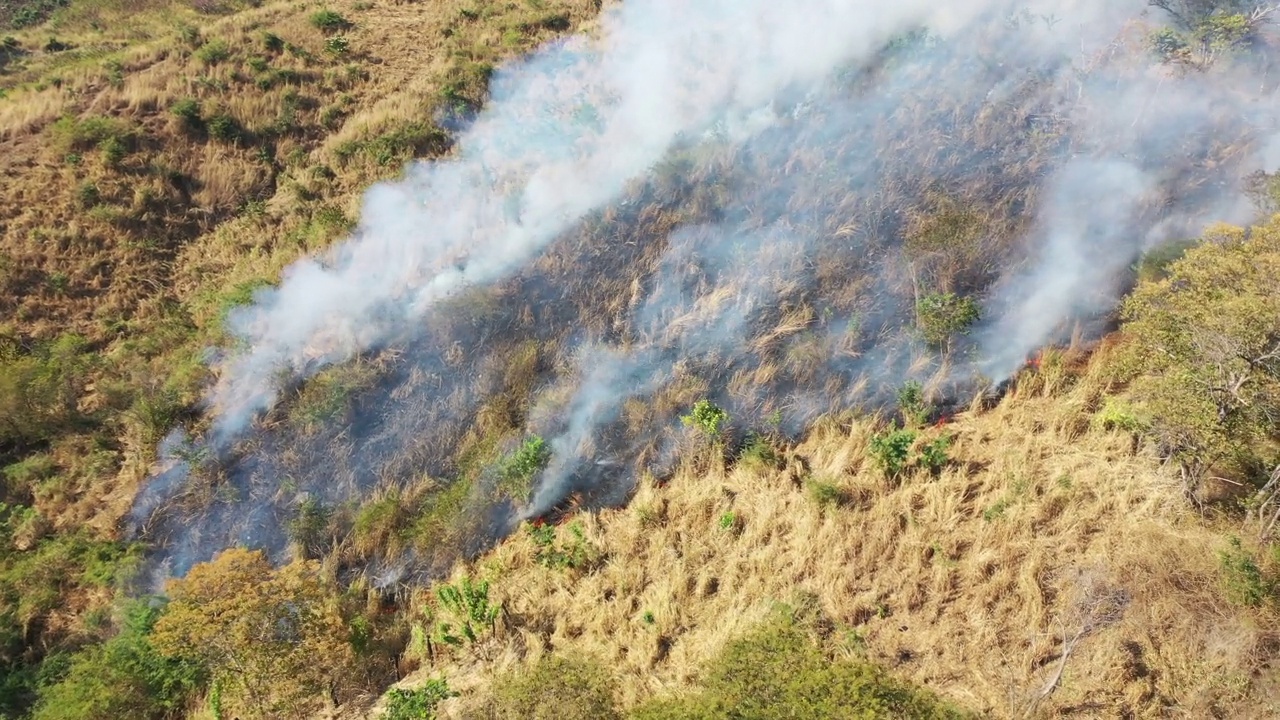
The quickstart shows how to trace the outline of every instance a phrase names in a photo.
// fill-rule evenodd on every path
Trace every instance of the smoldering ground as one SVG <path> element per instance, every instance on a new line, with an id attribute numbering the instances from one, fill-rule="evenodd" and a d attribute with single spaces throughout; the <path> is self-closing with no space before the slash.
<path id="1" fill-rule="evenodd" d="M 678 417 L 703 397 L 728 410 L 736 436 L 752 430 L 794 434 L 826 411 L 881 407 L 908 378 L 954 395 L 1015 372 L 1030 352 L 1104 320 L 1142 251 L 1237 212 L 1243 176 L 1262 165 L 1276 131 L 1275 85 L 1265 51 L 1241 51 L 1202 69 L 1170 64 L 1153 54 L 1147 37 L 1167 19 L 1136 2 L 968 2 L 940 11 L 928 4 L 711 2 L 673 3 L 629 1 L 605 21 L 600 38 L 571 40 L 499 72 L 489 107 L 459 138 L 456 158 L 409 167 L 403 180 L 370 189 L 355 236 L 323 257 L 304 260 L 229 322 L 247 349 L 220 362 L 205 424 L 192 439 L 170 438 L 131 519 L 176 574 L 231 544 L 248 544 L 276 554 L 336 552 L 351 566 L 389 577 L 440 570 L 575 493 L 595 502 L 622 502 L 638 474 L 670 467 L 688 437 Z M 982 317 L 969 333 L 925 343 L 917 317 L 921 299 L 949 294 L 979 300 Z M 550 461 L 530 485 L 503 482 L 502 461 L 524 438 L 546 438 Z"/>

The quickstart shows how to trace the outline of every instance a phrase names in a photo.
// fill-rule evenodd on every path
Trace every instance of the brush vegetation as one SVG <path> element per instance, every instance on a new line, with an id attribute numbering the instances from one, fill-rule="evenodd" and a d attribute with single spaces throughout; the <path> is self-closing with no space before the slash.
<path id="1" fill-rule="evenodd" d="M 902 262 L 882 290 L 906 300 L 905 311 L 886 321 L 855 257 L 818 253 L 810 271 L 834 301 L 823 308 L 798 292 L 771 308 L 751 340 L 752 367 L 682 368 L 660 392 L 630 401 L 610 433 L 621 455 L 649 460 L 677 447 L 666 473 L 645 473 L 624 507 L 594 507 L 577 494 L 491 548 L 488 507 L 528 501 L 540 474 L 556 461 L 549 442 L 524 430 L 570 337 L 556 326 L 607 331 L 664 254 L 672 228 L 716 219 L 738 163 L 779 164 L 712 143 L 678 150 L 626 199 L 588 218 L 537 264 L 548 277 L 610 262 L 596 288 L 572 284 L 516 307 L 506 286 L 458 297 L 428 361 L 413 367 L 390 351 L 330 368 L 295 389 L 264 418 L 263 477 L 239 487 L 199 463 L 203 487 L 174 503 L 171 523 L 187 523 L 197 510 L 263 492 L 276 516 L 213 516 L 222 525 L 275 523 L 290 537 L 292 559 L 231 547 L 150 597 L 139 573 L 145 549 L 121 529 L 162 441 L 178 422 L 199 422 L 208 348 L 234 346 L 224 323 L 298 256 L 323 250 L 352 230 L 363 188 L 397 175 L 407 160 L 447 154 L 453 126 L 483 105 L 493 67 L 558 35 L 589 26 L 600 5 L 590 0 L 401 3 L 23 0 L 0 6 L 0 527 L 0 717 L 41 719 L 286 717 L 737 718 L 1128 716 L 1264 717 L 1280 713 L 1280 689 L 1273 676 L 1280 618 L 1280 218 L 1161 246 L 1139 259 L 1117 331 L 1100 343 L 1049 349 L 1016 376 L 1006 397 L 936 408 L 937 381 L 885 387 L 883 412 L 828 415 L 786 434 L 777 397 L 796 386 L 835 396 L 850 379 L 818 372 L 828 356 L 853 357 L 894 331 L 923 341 L 937 366 L 966 352 L 992 268 L 1010 253 L 1051 155 L 1072 140 L 1053 127 L 1028 131 L 961 102 L 940 109 L 992 172 L 959 173 L 968 160 L 907 152 L 895 199 L 863 198 L 831 177 L 813 190 L 831 237 L 901 238 Z M 1154 3 L 1177 21 L 1125 50 L 1200 73 L 1265 42 L 1261 5 L 1192 0 Z M 412 453 L 372 472 L 347 466 L 354 440 L 338 429 L 386 411 L 375 393 L 460 392 L 450 381 L 485 389 L 476 411 L 441 417 L 414 405 Z M 290 469 L 331 457 L 325 486 L 362 488 L 360 498 L 291 491 Z M 869 132 L 892 155 L 915 118 L 902 115 Z M 1228 126 L 1201 167 L 1229 166 L 1237 152 Z M 1261 173 L 1252 185 L 1260 208 L 1275 211 L 1280 181 Z M 901 62 L 923 38 L 909 35 L 889 47 L 885 62 Z M 750 416 L 726 411 L 728 396 L 757 398 Z M 652 427 L 686 427 L 664 447 Z M 489 337 L 474 330 L 485 324 L 521 330 Z M 410 562 L 427 578 L 397 582 Z M 467 366 L 482 346 L 496 361 Z M 598 260 L 601 237 L 619 249 Z M 707 277 L 691 264 L 681 281 Z"/>

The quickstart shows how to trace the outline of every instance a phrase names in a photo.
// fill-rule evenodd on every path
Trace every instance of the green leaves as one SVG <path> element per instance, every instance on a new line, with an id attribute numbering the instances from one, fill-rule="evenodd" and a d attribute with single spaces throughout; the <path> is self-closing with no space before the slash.
<path id="1" fill-rule="evenodd" d="M 681 417 L 682 422 L 687 426 L 695 427 L 702 431 L 709 438 L 718 438 L 724 425 L 729 421 L 729 414 L 708 399 L 704 398 L 696 402 L 689 414 Z"/>
<path id="2" fill-rule="evenodd" d="M 475 581 L 466 575 L 456 584 L 444 584 L 437 588 L 436 593 L 441 611 L 453 622 L 443 621 L 438 624 L 436 636 L 441 643 L 454 646 L 478 644 L 485 631 L 493 632 L 497 616 L 501 613 L 501 605 L 491 602 L 489 598 L 489 581 Z"/>
<path id="3" fill-rule="evenodd" d="M 1204 242 L 1167 267 L 1164 279 L 1141 284 L 1122 306 L 1123 331 L 1130 341 L 1116 362 L 1123 379 L 1129 379 L 1139 416 L 1152 418 L 1150 433 L 1164 453 L 1179 460 L 1191 475 L 1198 475 L 1210 464 L 1227 464 L 1248 475 L 1250 465 L 1274 464 L 1266 446 L 1280 435 L 1273 418 L 1280 416 L 1280 298 L 1275 283 L 1280 274 L 1280 220 L 1245 233 L 1242 229 L 1220 226 L 1208 232 Z"/>
<path id="4" fill-rule="evenodd" d="M 952 293 L 936 293 L 922 296 L 917 303 L 917 326 L 926 342 L 935 347 L 945 347 L 955 334 L 966 334 L 972 325 L 980 319 L 980 309 L 977 302 L 973 298 Z"/>

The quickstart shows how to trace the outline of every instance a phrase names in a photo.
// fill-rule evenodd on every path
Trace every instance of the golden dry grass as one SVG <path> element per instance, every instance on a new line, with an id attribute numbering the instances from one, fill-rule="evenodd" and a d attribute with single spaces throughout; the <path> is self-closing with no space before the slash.
<path id="1" fill-rule="evenodd" d="M 1216 553 L 1224 544 L 1218 529 L 1189 510 L 1171 473 L 1125 434 L 1090 429 L 1098 383 L 1090 381 L 1064 395 L 1046 395 L 1044 376 L 1029 375 L 1014 394 L 989 412 L 962 412 L 944 430 L 955 435 L 951 464 L 936 477 L 920 472 L 892 484 L 871 467 L 866 454 L 873 421 L 822 421 L 794 450 L 817 478 L 845 489 L 850 505 L 822 507 L 784 470 L 689 462 L 665 486 L 645 481 L 626 508 L 576 516 L 606 561 L 588 573 L 547 569 L 533 561 L 535 545 L 519 533 L 463 571 L 488 576 L 510 615 L 488 662 L 458 657 L 418 674 L 443 674 L 463 696 L 450 707 L 454 717 L 480 698 L 493 678 L 549 652 L 580 652 L 600 658 L 617 671 L 625 705 L 695 686 L 700 668 L 727 642 L 759 623 L 773 603 L 812 593 L 835 623 L 865 640 L 867 657 L 986 716 L 1016 717 L 1055 671 L 1065 636 L 1079 627 L 1079 592 L 1105 587 L 1130 598 L 1121 619 L 1084 637 L 1070 658 L 1060 687 L 1039 708 L 1047 714 L 1083 717 L 1162 717 L 1173 707 L 1188 716 L 1269 717 L 1280 708 L 1274 697 L 1250 691 L 1253 669 L 1275 652 L 1275 616 L 1232 607 L 1222 596 Z M 728 530 L 720 519 L 732 512 L 736 521 Z"/>

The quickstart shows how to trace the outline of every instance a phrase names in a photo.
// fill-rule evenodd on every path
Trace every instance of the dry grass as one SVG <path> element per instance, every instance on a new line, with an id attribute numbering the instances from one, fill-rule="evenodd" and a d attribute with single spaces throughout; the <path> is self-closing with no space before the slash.
<path id="1" fill-rule="evenodd" d="M 491 578 L 511 617 L 488 663 L 458 658 L 423 672 L 442 673 L 464 694 L 452 709 L 462 713 L 495 676 L 552 652 L 583 652 L 606 660 L 620 676 L 625 705 L 696 685 L 700 668 L 727 642 L 763 619 L 772 602 L 811 592 L 838 626 L 863 639 L 868 657 L 986 716 L 1017 717 L 1055 672 L 1064 641 L 1080 624 L 1079 592 L 1105 587 L 1129 598 L 1120 619 L 1085 636 L 1069 659 L 1061 686 L 1039 707 L 1044 714 L 1083 717 L 1156 717 L 1172 705 L 1191 716 L 1263 717 L 1278 710 L 1274 697 L 1249 692 L 1252 670 L 1275 651 L 1274 617 L 1242 611 L 1224 602 L 1214 553 L 1224 544 L 1214 527 L 1188 512 L 1174 478 L 1128 436 L 1088 429 L 1096 390 L 1084 386 L 1059 397 L 1044 396 L 1042 378 L 1024 377 L 1021 389 L 988 413 L 963 412 L 944 430 L 955 435 L 951 464 L 936 478 L 922 473 L 888 484 L 868 465 L 866 448 L 873 421 L 823 421 L 794 449 L 818 479 L 838 485 L 853 502 L 845 507 L 819 505 L 785 470 L 688 461 L 668 484 L 643 483 L 627 508 L 577 516 L 589 540 L 607 559 L 598 569 L 582 572 L 547 569 L 533 562 L 535 545 L 521 533 L 479 560 L 474 571 Z M 720 519 L 728 512 L 737 519 L 730 528 Z"/>

